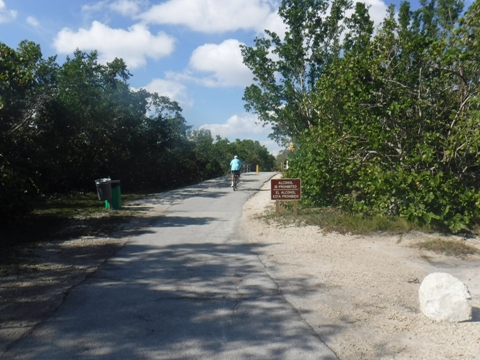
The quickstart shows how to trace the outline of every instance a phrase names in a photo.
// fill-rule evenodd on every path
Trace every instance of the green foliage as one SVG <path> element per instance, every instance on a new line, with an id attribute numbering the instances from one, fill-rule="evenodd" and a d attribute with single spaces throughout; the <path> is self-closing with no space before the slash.
<path id="1" fill-rule="evenodd" d="M 244 62 L 253 72 L 256 82 L 245 89 L 244 98 L 247 110 L 256 112 L 261 121 L 272 124 L 273 132 L 271 136 L 284 144 L 291 138 L 295 139 L 303 131 L 316 125 L 315 109 L 312 105 L 311 95 L 318 79 L 322 75 L 329 63 L 339 55 L 339 44 L 343 28 L 340 24 L 344 17 L 345 12 L 351 8 L 352 4 L 346 0 L 335 0 L 329 3 L 322 0 L 284 0 L 279 9 L 279 14 L 289 28 L 283 40 L 275 33 L 267 31 L 267 38 L 255 38 L 255 47 L 241 46 Z"/>
<path id="2" fill-rule="evenodd" d="M 232 149 L 232 155 L 238 155 L 242 161 L 244 165 L 249 164 L 252 172 L 254 171 L 256 166 L 258 165 L 261 171 L 272 171 L 275 166 L 275 158 L 268 151 L 265 146 L 263 146 L 257 141 L 249 139 L 242 140 L 236 139 L 234 143 L 231 143 Z M 227 163 L 229 164 L 233 157 L 234 156 L 230 156 Z M 228 166 L 228 172 L 230 172 L 230 168 Z"/>
<path id="3" fill-rule="evenodd" d="M 257 165 L 264 171 L 269 171 L 273 169 L 275 165 L 275 159 L 268 151 L 265 146 L 262 146 L 259 142 L 248 139 L 242 140 L 238 139 L 234 142 L 231 142 L 227 139 L 223 139 L 218 135 L 214 141 L 211 135 L 211 131 L 204 129 L 192 131 L 189 136 L 190 140 L 195 144 L 195 150 L 196 162 L 202 164 L 205 174 L 209 174 L 209 176 L 215 176 L 230 173 L 230 162 L 235 154 L 239 157 L 245 165 L 251 164 L 251 172 Z"/>
<path id="4" fill-rule="evenodd" d="M 34 92 L 41 86 L 36 79 L 36 73 L 42 66 L 40 47 L 26 40 L 20 43 L 18 51 L 11 49 L 0 42 L 0 200 L 2 204 L 0 212 L 0 223 L 11 223 L 16 218 L 28 210 L 28 204 L 32 197 L 38 192 L 30 172 L 25 169 L 32 165 L 33 161 L 30 155 L 32 144 L 29 136 L 34 130 L 31 125 L 34 116 L 43 106 L 49 95 L 48 90 L 43 97 L 34 97 Z"/>
<path id="5" fill-rule="evenodd" d="M 141 89 L 133 91 L 127 82 L 131 75 L 121 58 L 105 64 L 99 63 L 97 52 L 86 53 L 78 50 L 60 66 L 54 57 L 43 59 L 39 45 L 23 40 L 15 51 L 0 42 L 0 165 L 0 224 L 13 224 L 32 209 L 32 201 L 52 194 L 95 189 L 95 179 L 109 177 L 120 180 L 123 191 L 159 190 L 181 186 L 223 174 L 234 154 L 242 155 L 245 161 L 257 162 L 269 169 L 273 167 L 273 158 L 263 146 L 251 140 L 238 140 L 232 144 L 223 139 L 212 140 L 210 133 L 199 132 L 190 138 L 190 128 L 183 116 L 181 106 L 167 97 Z"/>
<path id="6" fill-rule="evenodd" d="M 366 235 L 378 232 L 394 234 L 407 232 L 413 230 L 420 230 L 429 231 L 425 228 L 420 228 L 404 219 L 399 217 L 369 216 L 367 217 L 356 214 L 347 214 L 337 209 L 329 208 L 304 208 L 299 211 L 297 215 L 294 215 L 292 209 L 285 209 L 281 208 L 280 217 L 277 217 L 274 212 L 267 214 L 264 218 L 268 220 L 273 220 L 279 223 L 290 225 L 293 223 L 302 226 L 306 225 L 319 227 L 323 232 L 337 232 L 341 234 L 349 234 Z"/>
<path id="7" fill-rule="evenodd" d="M 288 11 L 279 11 L 291 28 L 283 41 L 272 36 L 273 42 L 278 48 L 279 60 L 269 60 L 267 69 L 252 60 L 268 56 L 269 42 L 256 42 L 256 48 L 243 48 L 245 62 L 256 71 L 257 83 L 246 90 L 247 108 L 261 114 L 276 114 L 264 120 L 273 122 L 277 138 L 294 138 L 296 151 L 291 154 L 287 176 L 302 178 L 304 202 L 308 206 L 338 207 L 344 211 L 365 217 L 378 216 L 398 216 L 419 224 L 428 224 L 456 232 L 469 228 L 480 215 L 479 189 L 480 165 L 479 149 L 480 133 L 480 45 L 476 39 L 480 26 L 480 1 L 475 1 L 462 18 L 462 2 L 453 1 L 423 2 L 418 10 L 412 11 L 408 2 L 401 3 L 398 17 L 391 5 L 381 28 L 372 36 L 372 25 L 364 6 L 357 4 L 353 14 L 340 23 L 342 16 L 325 17 L 322 8 L 303 7 L 297 2 L 283 1 Z M 291 34 L 311 34 L 311 24 L 315 22 L 311 10 L 316 11 L 317 22 L 329 24 L 325 27 L 318 27 L 314 43 L 302 38 L 301 44 L 312 44 L 307 52 L 293 51 L 303 46 L 290 42 Z M 297 75 L 308 73 L 307 69 L 320 69 L 312 79 L 314 86 L 287 92 L 282 84 L 297 83 L 312 84 Z M 297 73 L 280 71 L 288 58 L 301 64 Z M 307 98 L 309 105 L 308 125 L 296 110 L 305 104 Z M 268 99 L 283 98 L 281 109 L 290 113 L 278 112 Z M 338 35 L 343 25 L 348 27 L 343 41 L 337 36 L 330 37 L 333 28 Z M 349 9 L 349 4 L 336 3 L 340 9 Z M 314 65 L 309 55 L 318 54 Z M 271 69 L 279 71 L 280 76 L 274 77 Z"/>

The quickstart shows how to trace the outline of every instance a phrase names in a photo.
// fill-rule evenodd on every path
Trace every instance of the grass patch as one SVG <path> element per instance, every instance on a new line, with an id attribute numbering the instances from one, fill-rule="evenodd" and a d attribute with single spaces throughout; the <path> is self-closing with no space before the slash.
<path id="1" fill-rule="evenodd" d="M 135 216 L 139 211 L 132 211 L 126 207 L 119 210 L 111 210 L 105 209 L 104 202 L 98 200 L 96 193 L 71 193 L 71 194 L 53 197 L 35 205 L 32 213 L 0 232 L 0 246 L 12 245 L 49 240 L 66 240 L 86 236 L 98 237 L 110 235 Z M 144 197 L 144 195 L 136 194 L 122 194 L 122 202 L 125 206 L 130 202 Z"/>
<path id="2" fill-rule="evenodd" d="M 448 256 L 452 256 L 461 257 L 469 255 L 479 254 L 480 252 L 477 248 L 466 244 L 460 240 L 449 240 L 437 238 L 435 239 L 430 239 L 414 245 L 413 246 L 419 249 L 424 250 L 431 251 L 436 253 L 443 254 Z"/>
<path id="3" fill-rule="evenodd" d="M 265 216 L 264 219 L 285 225 L 308 225 L 317 226 L 326 232 L 330 232 L 334 231 L 343 234 L 351 233 L 352 234 L 365 235 L 377 232 L 400 233 L 407 232 L 413 230 L 419 230 L 429 232 L 431 229 L 427 227 L 422 228 L 401 218 L 376 216 L 371 217 L 367 217 L 356 215 L 346 214 L 336 209 L 327 208 L 323 209 L 313 208 L 299 210 L 297 216 L 293 215 L 293 206 L 288 204 L 281 207 L 280 216 L 276 218 L 275 209 Z"/>

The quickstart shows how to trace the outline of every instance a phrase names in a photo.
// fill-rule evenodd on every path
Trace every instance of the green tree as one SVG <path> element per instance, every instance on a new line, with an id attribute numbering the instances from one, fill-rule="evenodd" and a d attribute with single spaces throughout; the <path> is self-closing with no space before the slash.
<path id="1" fill-rule="evenodd" d="M 444 224 L 456 232 L 465 227 L 478 214 L 478 78 L 478 45 L 471 39 L 478 26 L 474 4 L 455 28 L 452 23 L 459 17 L 461 8 L 458 2 L 443 2 L 440 7 L 431 2 L 412 12 L 407 2 L 401 5 L 398 21 L 392 6 L 374 39 L 360 38 L 362 47 L 355 47 L 347 35 L 343 55 L 335 59 L 316 83 L 315 108 L 318 114 L 318 125 L 299 137 L 300 149 L 295 154 L 296 160 L 288 173 L 302 177 L 307 201 L 312 204 L 340 206 L 346 210 L 367 214 L 399 215 L 413 221 Z"/>
<path id="2" fill-rule="evenodd" d="M 202 176 L 206 178 L 218 176 L 224 174 L 224 168 L 223 164 L 224 158 L 224 154 L 216 149 L 218 147 L 215 143 L 210 130 L 204 129 L 193 130 L 189 135 L 189 139 L 195 144 L 195 158 L 202 172 Z"/>
<path id="3" fill-rule="evenodd" d="M 284 144 L 317 125 L 317 113 L 312 101 L 312 97 L 317 81 L 325 72 L 331 62 L 341 54 L 340 40 L 345 26 L 341 24 L 347 10 L 353 6 L 349 0 L 335 0 L 331 2 L 320 0 L 283 0 L 279 9 L 279 14 L 288 27 L 285 38 L 281 39 L 276 33 L 266 30 L 267 38 L 255 37 L 255 46 L 251 47 L 245 46 L 241 47 L 244 63 L 253 71 L 255 83 L 245 89 L 244 96 L 246 110 L 257 114 L 262 122 L 271 124 L 273 129 L 271 137 Z M 358 18 L 366 15 L 359 13 Z"/>
<path id="4" fill-rule="evenodd" d="M 136 175 L 137 181 L 142 182 L 147 186 L 154 188 L 156 183 L 159 188 L 167 188 L 189 183 L 201 178 L 194 157 L 194 144 L 188 140 L 188 132 L 190 128 L 187 124 L 182 114 L 182 110 L 178 103 L 158 94 L 150 94 L 150 100 L 155 114 L 146 117 L 141 128 L 139 140 L 145 144 L 137 154 L 136 160 L 140 162 L 144 158 L 141 172 Z"/>
<path id="5" fill-rule="evenodd" d="M 48 107 L 38 115 L 38 126 L 41 131 L 37 142 L 43 144 L 42 151 L 38 164 L 39 169 L 49 169 L 43 173 L 41 178 L 45 191 L 66 191 L 76 188 L 91 188 L 94 178 L 117 174 L 129 152 L 129 140 L 141 122 L 145 112 L 146 100 L 132 94 L 126 82 L 129 76 L 126 66 L 122 60 L 117 59 L 105 65 L 99 64 L 96 52 L 86 53 L 77 50 L 72 57 L 68 57 L 64 64 L 59 68 L 56 79 L 58 91 L 57 96 L 50 102 Z"/>
<path id="6" fill-rule="evenodd" d="M 39 45 L 24 40 L 15 51 L 0 42 L 0 200 L 3 205 L 0 209 L 0 222 L 9 223 L 28 212 L 31 200 L 48 195 L 76 190 L 95 190 L 94 179 L 107 176 L 121 180 L 123 190 L 149 189 L 154 191 L 182 186 L 227 173 L 230 160 L 237 148 L 248 148 L 245 153 L 254 161 L 269 163 L 268 151 L 257 142 L 239 140 L 235 144 L 219 137 L 214 141 L 209 131 L 192 131 L 184 118 L 179 104 L 164 96 L 144 90 L 132 90 L 127 82 L 131 76 L 122 58 L 105 64 L 100 63 L 96 52 L 85 53 L 78 49 L 59 66 L 55 57 L 43 59 Z"/>
<path id="7" fill-rule="evenodd" d="M 37 124 L 37 116 L 44 108 L 56 91 L 50 80 L 56 69 L 52 64 L 53 58 L 46 61 L 42 59 L 40 47 L 32 42 L 22 41 L 16 50 L 10 48 L 4 44 L 0 43 L 0 198 L 3 205 L 0 211 L 0 222 L 8 222 L 28 210 L 27 201 L 38 193 L 35 175 L 31 168 L 35 165 L 35 152 L 38 148 L 32 138 L 39 132 Z"/>
<path id="8" fill-rule="evenodd" d="M 245 139 L 243 140 L 237 139 L 231 145 L 234 154 L 238 155 L 244 164 L 250 164 L 250 170 L 254 171 L 257 165 L 263 171 L 272 171 L 275 167 L 275 160 L 274 156 L 269 153 L 267 148 L 259 143 L 259 141 L 255 141 L 250 139 Z M 231 160 L 231 158 L 228 158 L 228 164 Z"/>

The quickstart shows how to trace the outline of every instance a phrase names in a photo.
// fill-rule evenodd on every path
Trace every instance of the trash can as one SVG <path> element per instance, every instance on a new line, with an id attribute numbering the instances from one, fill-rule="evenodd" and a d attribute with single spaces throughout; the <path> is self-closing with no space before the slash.
<path id="1" fill-rule="evenodd" d="M 95 180 L 97 191 L 98 199 L 102 201 L 108 201 L 112 199 L 112 195 L 111 180 L 110 178 L 101 178 L 103 179 L 99 179 Z"/>
<path id="2" fill-rule="evenodd" d="M 111 190 L 112 196 L 110 201 L 110 205 L 111 209 L 117 210 L 121 208 L 121 195 L 120 180 L 111 180 Z"/>

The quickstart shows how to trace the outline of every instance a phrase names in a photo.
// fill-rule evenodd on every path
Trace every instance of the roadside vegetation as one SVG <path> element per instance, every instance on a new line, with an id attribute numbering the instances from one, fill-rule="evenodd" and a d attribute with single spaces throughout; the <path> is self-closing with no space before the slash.
<path id="1" fill-rule="evenodd" d="M 419 243 L 413 246 L 421 250 L 432 251 L 436 253 L 443 254 L 449 256 L 462 257 L 466 257 L 477 254 L 480 254 L 480 252 L 477 248 L 467 244 L 463 241 L 459 240 L 453 240 L 437 238 L 435 239 L 427 240 Z"/>
<path id="2" fill-rule="evenodd" d="M 131 76 L 122 58 L 106 64 L 99 63 L 97 53 L 78 50 L 61 65 L 55 57 L 43 58 L 39 45 L 25 39 L 15 50 L 0 42 L 0 234 L 27 221 L 27 217 L 39 209 L 39 200 L 93 190 L 95 179 L 106 177 L 120 179 L 125 193 L 163 190 L 182 186 L 224 174 L 233 155 L 264 170 L 273 170 L 288 161 L 283 177 L 302 178 L 302 210 L 305 223 L 321 223 L 322 228 L 345 232 L 387 231 L 407 231 L 412 228 L 431 229 L 454 233 L 474 231 L 480 220 L 480 44 L 480 0 L 475 0 L 466 10 L 461 0 L 430 1 L 422 0 L 416 10 L 406 0 L 397 8 L 390 6 L 381 25 L 376 29 L 364 3 L 341 0 L 282 0 L 278 13 L 288 27 L 285 35 L 266 30 L 265 36 L 255 38 L 253 46 L 241 45 L 244 64 L 252 70 L 256 81 L 244 90 L 245 110 L 255 113 L 263 124 L 272 126 L 271 138 L 291 149 L 281 154 L 278 163 L 258 141 L 214 138 L 208 130 L 191 130 L 177 102 L 158 94 L 130 88 L 128 81 Z"/>
<path id="3" fill-rule="evenodd" d="M 432 235 L 442 230 L 438 229 L 428 224 L 419 225 L 398 217 L 373 216 L 367 217 L 356 214 L 347 214 L 337 209 L 317 208 L 307 208 L 299 209 L 295 215 L 292 204 L 287 202 L 281 202 L 280 207 L 280 213 L 277 217 L 276 210 L 272 207 L 265 215 L 258 217 L 270 224 L 275 224 L 281 226 L 313 226 L 318 227 L 319 231 L 326 233 L 335 232 L 342 234 L 365 235 L 369 236 L 386 234 L 391 235 L 396 234 L 401 235 L 412 231 L 416 231 Z M 429 252 L 433 252 L 444 255 L 465 258 L 473 255 L 480 254 L 480 250 L 477 247 L 466 244 L 464 240 L 445 237 L 446 238 L 435 237 L 430 239 L 417 242 L 412 247 Z M 472 231 L 465 235 L 470 236 L 474 235 L 479 236 L 478 226 Z M 422 256 L 428 258 L 428 255 L 424 254 Z"/>
<path id="4" fill-rule="evenodd" d="M 99 63 L 97 52 L 86 53 L 78 50 L 60 65 L 55 57 L 43 58 L 39 45 L 24 39 L 15 50 L 0 42 L 0 203 L 0 245 L 10 241 L 1 235 L 31 220 L 42 201 L 75 193 L 95 191 L 95 179 L 109 177 L 121 181 L 122 192 L 160 191 L 179 187 L 222 175 L 229 171 L 229 162 L 237 154 L 245 164 L 258 165 L 262 171 L 274 170 L 275 158 L 258 141 L 237 139 L 233 142 L 219 137 L 213 138 L 209 131 L 203 129 L 193 130 L 184 118 L 180 106 L 167 97 L 141 89 L 136 91 L 130 87 L 128 81 L 131 75 L 122 59 L 114 59 L 106 64 Z"/>
<path id="5" fill-rule="evenodd" d="M 358 225 L 381 218 L 400 218 L 419 226 L 431 226 L 455 233 L 472 229 L 480 217 L 480 44 L 477 35 L 480 31 L 480 0 L 475 1 L 465 10 L 461 0 L 421 1 L 417 9 L 413 9 L 407 0 L 398 7 L 390 6 L 381 25 L 375 29 L 365 4 L 341 0 L 324 1 L 310 0 L 283 0 L 278 12 L 289 28 L 285 36 L 267 31 L 267 37 L 256 37 L 254 46 L 242 46 L 244 63 L 254 72 L 257 82 L 246 88 L 244 94 L 247 110 L 257 114 L 264 123 L 272 125 L 274 139 L 286 145 L 291 142 L 293 150 L 288 156 L 289 166 L 283 177 L 302 179 L 302 206 L 314 208 L 337 209 L 342 213 L 358 215 Z"/>
<path id="6" fill-rule="evenodd" d="M 295 215 L 291 204 L 286 203 L 282 203 L 281 207 L 280 216 L 277 217 L 274 208 L 263 217 L 266 221 L 275 223 L 286 226 L 292 225 L 299 226 L 317 226 L 322 232 L 337 232 L 341 234 L 349 234 L 367 235 L 378 232 L 395 233 L 402 233 L 414 230 L 429 232 L 431 231 L 430 227 L 426 226 L 421 227 L 404 219 L 392 217 L 378 216 L 366 217 L 356 214 L 347 214 L 337 209 L 329 208 L 303 208 Z"/>

